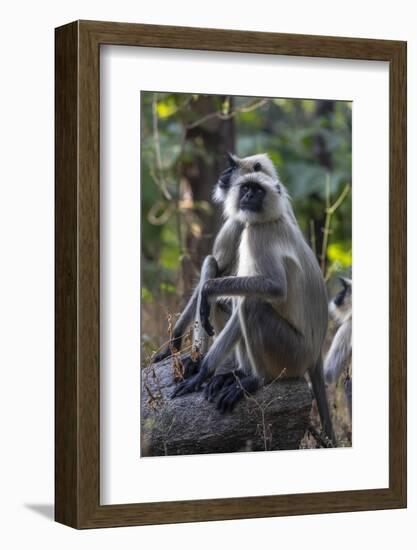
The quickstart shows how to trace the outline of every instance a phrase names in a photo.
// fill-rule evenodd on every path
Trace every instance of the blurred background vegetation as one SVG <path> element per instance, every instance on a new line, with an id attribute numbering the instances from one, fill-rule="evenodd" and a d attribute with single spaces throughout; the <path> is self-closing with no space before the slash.
<path id="1" fill-rule="evenodd" d="M 292 198 L 295 214 L 307 240 L 315 253 L 332 297 L 339 289 L 337 274 L 350 276 L 352 257 L 351 228 L 351 103 L 345 101 L 244 97 L 191 94 L 141 92 L 141 119 L 142 313 L 142 365 L 149 364 L 151 355 L 167 341 L 169 328 L 185 304 L 198 277 L 202 260 L 211 250 L 213 241 L 221 224 L 221 209 L 211 203 L 212 192 L 219 176 L 226 166 L 226 152 L 233 152 L 242 157 L 263 152 L 268 153 Z M 330 400 L 334 411 L 336 435 L 340 445 L 350 445 L 351 430 L 340 382 L 339 387 L 330 389 Z M 330 323 L 327 347 L 336 328 Z M 307 437 L 302 446 L 315 446 Z M 311 416 L 318 426 L 317 413 Z"/>

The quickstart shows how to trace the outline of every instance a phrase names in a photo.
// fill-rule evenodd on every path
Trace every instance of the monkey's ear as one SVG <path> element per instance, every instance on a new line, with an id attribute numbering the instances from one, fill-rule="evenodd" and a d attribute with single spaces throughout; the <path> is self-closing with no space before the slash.
<path id="1" fill-rule="evenodd" d="M 235 168 L 237 167 L 237 163 L 236 158 L 232 153 L 228 152 L 227 153 L 227 159 L 230 167 L 234 169 Z"/>
<path id="2" fill-rule="evenodd" d="M 339 277 L 339 279 L 341 282 L 345 290 L 351 287 L 352 285 L 352 283 L 351 279 L 344 277 Z"/>

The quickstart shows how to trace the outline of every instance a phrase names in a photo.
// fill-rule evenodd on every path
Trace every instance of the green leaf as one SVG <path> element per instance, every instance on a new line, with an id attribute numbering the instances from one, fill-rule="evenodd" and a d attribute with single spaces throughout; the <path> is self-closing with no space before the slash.
<path id="1" fill-rule="evenodd" d="M 163 119 L 169 117 L 176 112 L 177 108 L 177 106 L 174 98 L 173 97 L 169 97 L 161 101 L 158 101 L 157 106 L 157 110 L 159 117 Z"/>
<path id="2" fill-rule="evenodd" d="M 352 265 L 352 251 L 345 249 L 342 243 L 336 242 L 338 243 L 332 243 L 328 245 L 327 251 L 327 255 L 330 261 L 339 263 L 344 267 L 348 267 Z"/>

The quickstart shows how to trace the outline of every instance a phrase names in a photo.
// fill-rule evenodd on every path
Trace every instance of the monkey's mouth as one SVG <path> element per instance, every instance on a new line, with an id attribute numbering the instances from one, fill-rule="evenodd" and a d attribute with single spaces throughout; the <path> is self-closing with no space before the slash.
<path id="1" fill-rule="evenodd" d="M 260 212 L 262 208 L 262 204 L 258 203 L 250 202 L 246 201 L 242 201 L 240 204 L 240 208 L 242 211 L 259 212 Z"/>

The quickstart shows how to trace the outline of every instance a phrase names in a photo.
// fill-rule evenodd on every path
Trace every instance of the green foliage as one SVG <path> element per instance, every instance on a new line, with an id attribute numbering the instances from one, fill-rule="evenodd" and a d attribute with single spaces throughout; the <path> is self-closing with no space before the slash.
<path id="1" fill-rule="evenodd" d="M 327 255 L 329 260 L 333 263 L 337 263 L 343 268 L 349 268 L 352 264 L 352 251 L 346 249 L 346 242 L 334 242 L 336 243 L 329 244 L 327 248 Z"/>
<path id="2" fill-rule="evenodd" d="M 141 177 L 143 284 L 142 297 L 146 303 L 160 292 L 175 293 L 179 280 L 179 262 L 187 242 L 186 235 L 196 223 L 192 213 L 204 210 L 206 216 L 213 214 L 209 204 L 191 200 L 186 193 L 184 167 L 201 159 L 210 167 L 215 161 L 205 149 L 203 140 L 198 135 L 194 140 L 184 139 L 187 127 L 209 129 L 215 117 L 232 117 L 236 144 L 235 151 L 240 157 L 267 151 L 276 166 L 281 179 L 287 187 L 292 198 L 296 216 L 308 240 L 316 242 L 318 258 L 326 214 L 326 181 L 330 181 L 330 204 L 335 201 L 345 186 L 351 183 L 351 103 L 344 101 L 321 102 L 310 99 L 293 99 L 279 98 L 261 101 L 256 98 L 243 97 L 211 96 L 210 102 L 213 112 L 205 115 L 199 110 L 206 95 L 142 92 L 141 97 Z M 350 193 L 332 215 L 326 257 L 328 269 L 332 271 L 345 270 L 351 265 L 351 197 Z"/>

